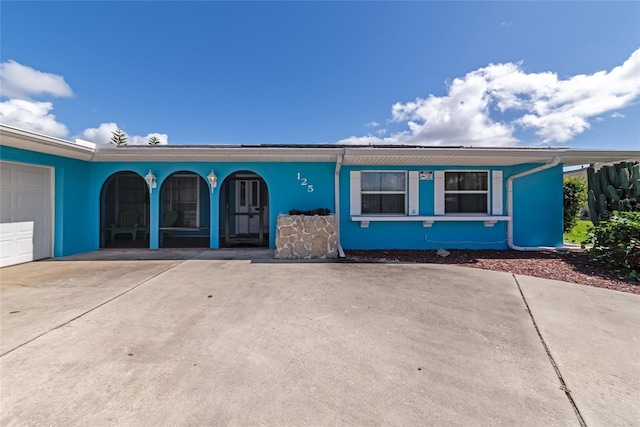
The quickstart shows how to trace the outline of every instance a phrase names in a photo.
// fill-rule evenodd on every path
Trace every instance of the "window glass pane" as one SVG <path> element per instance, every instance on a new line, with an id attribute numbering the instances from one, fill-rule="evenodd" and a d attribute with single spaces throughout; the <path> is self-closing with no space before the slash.
<path id="1" fill-rule="evenodd" d="M 362 214 L 405 214 L 405 194 L 362 194 Z"/>
<path id="2" fill-rule="evenodd" d="M 251 203 L 253 207 L 258 206 L 258 181 L 252 181 L 251 184 L 251 196 L 252 200 Z"/>
<path id="3" fill-rule="evenodd" d="M 488 172 L 445 172 L 445 191 L 468 190 L 488 190 Z"/>
<path id="4" fill-rule="evenodd" d="M 487 194 L 445 194 L 445 213 L 487 213 Z"/>
<path id="5" fill-rule="evenodd" d="M 361 172 L 361 191 L 405 191 L 405 172 L 402 171 L 398 172 Z"/>
<path id="6" fill-rule="evenodd" d="M 246 181 L 240 181 L 240 206 L 246 206 Z"/>

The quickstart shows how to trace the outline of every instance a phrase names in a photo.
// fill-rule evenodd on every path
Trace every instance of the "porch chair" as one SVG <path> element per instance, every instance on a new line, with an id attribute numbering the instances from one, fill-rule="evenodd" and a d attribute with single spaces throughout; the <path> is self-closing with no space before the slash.
<path id="1" fill-rule="evenodd" d="M 119 219 L 119 224 L 111 224 L 111 241 L 113 242 L 116 235 L 121 234 L 131 234 L 132 240 L 136 240 L 137 234 L 138 222 L 138 213 L 134 211 L 125 211 L 120 214 Z"/>
<path id="2" fill-rule="evenodd" d="M 165 228 L 172 227 L 175 223 L 177 221 L 178 215 L 179 215 L 177 211 L 167 211 L 164 216 L 160 228 Z M 169 235 L 170 231 L 166 230 L 162 230 L 162 234 L 165 235 Z M 145 238 L 146 237 L 150 234 L 150 231 L 148 227 L 145 234 Z"/>

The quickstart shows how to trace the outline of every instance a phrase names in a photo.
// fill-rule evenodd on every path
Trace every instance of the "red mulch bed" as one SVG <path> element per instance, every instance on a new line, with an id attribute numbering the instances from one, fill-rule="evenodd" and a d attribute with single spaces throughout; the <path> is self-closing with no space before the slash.
<path id="1" fill-rule="evenodd" d="M 584 251 L 573 251 L 564 253 L 552 252 L 523 252 L 508 250 L 449 250 L 450 254 L 445 257 L 437 255 L 435 250 L 345 250 L 348 259 L 359 261 L 392 261 L 457 265 L 462 266 L 497 271 L 501 271 L 598 287 L 636 294 L 640 294 L 640 282 L 626 277 L 626 273 L 612 270 L 609 266 L 590 260 Z"/>

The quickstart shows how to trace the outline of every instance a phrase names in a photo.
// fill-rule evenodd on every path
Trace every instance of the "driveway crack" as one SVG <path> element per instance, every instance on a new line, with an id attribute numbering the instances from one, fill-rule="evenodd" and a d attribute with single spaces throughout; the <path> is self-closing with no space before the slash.
<path id="1" fill-rule="evenodd" d="M 520 284 L 517 279 L 516 275 L 512 273 L 513 277 L 534 327 L 553 368 L 560 382 L 560 389 L 564 391 L 576 415 L 581 426 L 586 427 L 587 425 L 576 403 L 571 394 L 571 392 L 566 383 L 559 368 L 552 355 L 549 348 L 546 343 L 537 324 L 523 292 Z"/>
<path id="2" fill-rule="evenodd" d="M 96 306 L 93 307 L 69 320 L 50 329 L 28 340 L 13 348 L 8 350 L 0 355 L 2 357 L 46 335 L 53 331 L 65 326 L 78 319 L 117 299 L 135 289 L 170 270 L 183 264 L 190 260 L 188 259 L 180 263 L 169 267 L 161 271 L 142 281 L 136 285 L 105 301 Z"/>

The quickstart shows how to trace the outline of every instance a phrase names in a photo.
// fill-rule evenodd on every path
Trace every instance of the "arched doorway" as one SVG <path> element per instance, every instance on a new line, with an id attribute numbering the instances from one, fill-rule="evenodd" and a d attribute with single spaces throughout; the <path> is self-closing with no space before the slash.
<path id="1" fill-rule="evenodd" d="M 100 248 L 149 248 L 149 242 L 147 232 L 149 225 L 149 217 L 150 207 L 148 187 L 143 178 L 135 172 L 129 171 L 123 171 L 111 175 L 104 183 L 101 192 L 100 221 Z"/>
<path id="2" fill-rule="evenodd" d="M 219 231 L 221 247 L 269 247 L 269 197 L 267 185 L 261 176 L 253 172 L 244 170 L 236 172 L 226 178 L 223 183 L 220 190 L 220 198 Z"/>
<path id="3" fill-rule="evenodd" d="M 159 248 L 210 248 L 210 195 L 209 186 L 202 177 L 195 173 L 187 171 L 180 171 L 173 174 L 163 181 L 160 191 Z"/>

